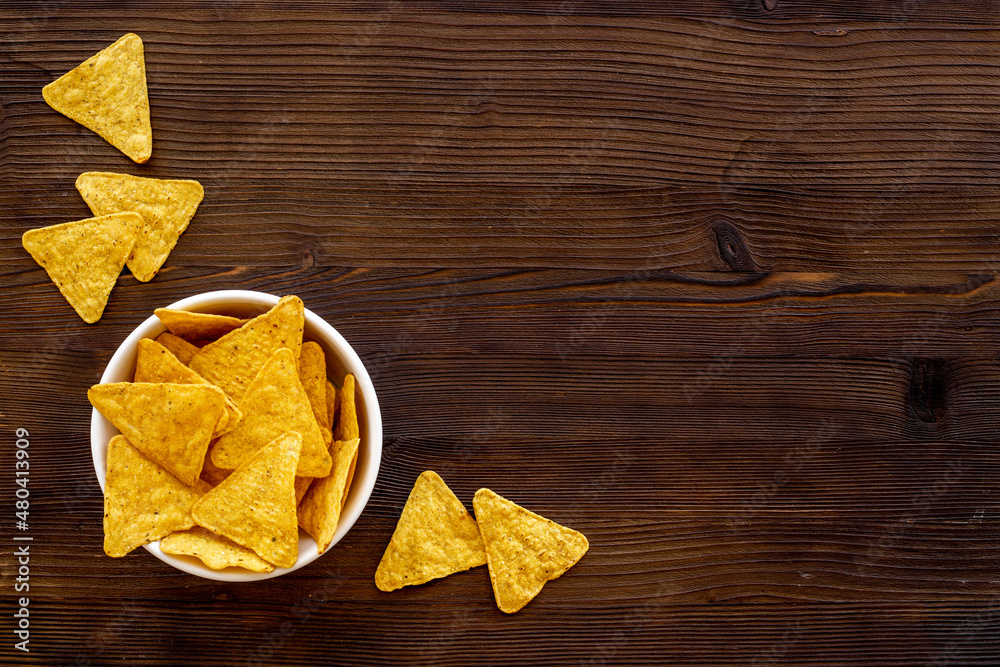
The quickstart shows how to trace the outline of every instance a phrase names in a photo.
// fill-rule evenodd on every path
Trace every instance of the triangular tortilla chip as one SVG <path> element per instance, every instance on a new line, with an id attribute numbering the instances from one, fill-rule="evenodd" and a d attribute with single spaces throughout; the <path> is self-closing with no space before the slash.
<path id="1" fill-rule="evenodd" d="M 200 478 L 206 482 L 212 487 L 216 486 L 234 471 L 218 467 L 211 461 L 210 450 L 206 455 Z"/>
<path id="2" fill-rule="evenodd" d="M 315 478 L 311 477 L 305 477 L 297 476 L 295 482 L 296 504 L 300 502 L 310 487 Z"/>
<path id="3" fill-rule="evenodd" d="M 340 413 L 333 436 L 335 440 L 347 440 L 360 437 L 360 433 L 356 408 L 356 380 L 354 374 L 348 374 L 344 379 L 342 387 L 338 394 L 339 409 Z"/>
<path id="4" fill-rule="evenodd" d="M 302 448 L 296 475 L 322 477 L 330 473 L 332 460 L 299 379 L 293 354 L 290 349 L 284 348 L 275 352 L 271 359 L 264 365 L 238 405 L 243 417 L 235 429 L 219 438 L 212 447 L 211 454 L 214 463 L 221 468 L 234 469 L 261 447 L 285 431 L 297 431 L 302 437 Z"/>
<path id="5" fill-rule="evenodd" d="M 150 158 L 152 149 L 152 135 L 142 40 L 137 35 L 129 33 L 61 77 L 45 86 L 42 91 L 43 97 L 52 108 L 95 132 L 137 163 L 144 163 Z"/>
<path id="6" fill-rule="evenodd" d="M 356 438 L 349 441 L 335 441 L 331 448 L 334 454 L 334 464 L 332 472 L 326 477 L 315 479 L 299 504 L 298 513 L 299 525 L 315 539 L 319 553 L 323 553 L 329 547 L 339 522 L 346 479 L 350 461 L 357 451 L 360 441 Z"/>
<path id="7" fill-rule="evenodd" d="M 192 358 L 189 365 L 204 378 L 224 391 L 239 404 L 248 387 L 263 366 L 278 349 L 289 348 L 297 361 L 301 349 L 304 320 L 304 304 L 297 296 L 285 296 L 272 309 L 203 348 Z"/>
<path id="8" fill-rule="evenodd" d="M 182 364 L 189 365 L 190 361 L 197 352 L 198 354 L 199 348 L 191 343 L 169 332 L 164 332 L 157 337 L 156 341 L 162 345 L 175 355 Z"/>
<path id="9" fill-rule="evenodd" d="M 336 426 L 336 418 L 338 402 L 338 393 L 336 388 L 328 379 L 326 382 L 326 390 L 327 412 L 331 432 Z"/>
<path id="10" fill-rule="evenodd" d="M 474 509 L 486 551 L 490 576 L 498 608 L 505 613 L 516 613 L 539 593 L 547 581 L 556 579 L 576 563 L 588 550 L 589 544 L 585 536 L 574 530 L 562 526 L 523 508 L 487 489 L 480 489 L 474 496 Z"/>
<path id="11" fill-rule="evenodd" d="M 22 245 L 44 269 L 66 299 L 86 323 L 94 323 L 100 319 L 111 292 L 144 224 L 141 217 L 133 212 L 86 219 L 27 231 L 22 235 Z"/>
<path id="12" fill-rule="evenodd" d="M 248 321 L 243 319 L 227 316 L 163 308 L 156 308 L 154 313 L 171 333 L 187 340 L 207 339 L 214 340 L 240 327 Z"/>
<path id="13" fill-rule="evenodd" d="M 308 397 L 318 424 L 322 427 L 329 429 L 330 425 L 327 413 L 326 382 L 326 362 L 325 355 L 320 345 L 313 341 L 307 341 L 302 344 L 299 360 L 299 374 L 302 385 Z"/>
<path id="14" fill-rule="evenodd" d="M 115 435 L 108 444 L 104 507 L 104 549 L 108 556 L 122 557 L 137 547 L 157 540 L 175 531 L 191 528 L 194 524 L 190 509 L 208 488 L 203 482 L 192 488 L 184 484 L 136 449 L 121 435 Z"/>
<path id="15" fill-rule="evenodd" d="M 486 554 L 477 524 L 461 502 L 439 476 L 434 471 L 425 471 L 417 479 L 410 493 L 394 532 L 375 574 L 375 583 L 381 591 L 392 591 L 407 585 L 417 585 L 486 563 Z"/>
<path id="16" fill-rule="evenodd" d="M 95 215 L 132 211 L 140 214 L 146 223 L 126 264 L 138 281 L 147 282 L 155 276 L 193 217 L 204 195 L 203 187 L 195 180 L 168 180 L 140 177 L 117 173 L 87 172 L 77 178 L 76 187 Z"/>
<path id="17" fill-rule="evenodd" d="M 261 558 L 254 552 L 224 537 L 219 536 L 199 526 L 195 526 L 189 530 L 174 532 L 160 540 L 160 549 L 165 553 L 177 555 L 188 555 L 198 558 L 210 569 L 219 570 L 229 567 L 240 567 L 254 572 L 267 573 L 274 571 L 274 566 Z"/>
<path id="18" fill-rule="evenodd" d="M 136 367 L 134 383 L 156 383 L 199 384 L 210 385 L 207 381 L 185 365 L 163 345 L 151 339 L 143 339 L 138 342 Z M 243 416 L 231 399 L 225 397 L 225 418 L 220 419 L 212 436 L 213 439 L 218 437 L 235 429 Z"/>
<path id="19" fill-rule="evenodd" d="M 88 399 L 93 406 L 122 432 L 133 446 L 189 486 L 194 485 L 198 480 L 210 440 L 216 425 L 225 412 L 225 396 L 218 388 L 206 385 L 130 383 L 95 384 L 88 392 Z"/>
<path id="20" fill-rule="evenodd" d="M 315 478 L 310 476 L 297 476 L 295 485 L 296 493 L 296 502 L 299 504 Z M 330 451 L 333 443 L 331 431 L 325 427 L 321 427 L 320 429 L 328 451 Z M 350 484 L 349 477 L 347 484 Z"/>
<path id="21" fill-rule="evenodd" d="M 298 534 L 294 490 L 294 479 L 302 440 L 298 433 L 292 432 L 282 434 L 259 450 L 216 487 L 208 492 L 192 507 L 192 516 L 197 524 L 248 548 L 265 560 L 280 567 L 290 567 L 295 564 L 298 553 Z"/>
<path id="22" fill-rule="evenodd" d="M 301 501 L 307 491 L 315 478 L 310 476 L 297 476 L 295 485 L 296 495 L 296 500 L 297 504 Z M 331 431 L 325 427 L 321 427 L 320 429 L 328 451 L 330 451 L 333 443 Z M 350 484 L 350 476 L 347 483 Z"/>
<path id="23" fill-rule="evenodd" d="M 349 494 L 355 471 L 358 458 L 358 451 L 356 450 L 349 467 L 345 482 L 344 489 L 342 496 L 341 507 L 341 512 L 346 505 L 346 501 Z"/>

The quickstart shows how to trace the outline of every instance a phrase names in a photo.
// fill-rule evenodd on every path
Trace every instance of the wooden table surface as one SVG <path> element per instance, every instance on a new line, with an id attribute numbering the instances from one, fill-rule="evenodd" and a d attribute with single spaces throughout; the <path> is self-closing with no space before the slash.
<path id="1" fill-rule="evenodd" d="M 1000 660 L 1000 280 L 1000 53 L 997 2 L 823 2 L 736 0 L 685 2 L 104 2 L 0 5 L 0 490 L 3 590 L 0 660 L 8 664 L 301 665 L 334 664 L 998 664 Z M 263 583 L 232 585 L 184 575 L 140 549 L 120 560 L 102 552 L 102 498 L 90 458 L 88 389 L 125 336 L 155 308 L 200 292 L 228 288 L 298 294 L 351 341 L 373 376 L 386 426 L 381 470 L 370 503 L 346 539 L 310 567 Z M 470 509 L 474 490 L 485 486 L 588 536 L 592 548 L 583 560 L 515 616 L 497 610 L 485 568 L 388 594 L 376 590 L 372 576 L 417 474 L 437 470 Z M 84 325 L 19 243 L 24 230 L 89 216 L 73 180 L 91 169 L 201 181 L 205 201 L 158 276 L 146 284 L 123 272 L 100 323 Z M 40 88 L 128 31 L 143 37 L 154 135 L 153 158 L 141 166 L 43 103 Z M 18 427 L 30 432 L 30 654 L 15 650 L 14 439 Z"/>

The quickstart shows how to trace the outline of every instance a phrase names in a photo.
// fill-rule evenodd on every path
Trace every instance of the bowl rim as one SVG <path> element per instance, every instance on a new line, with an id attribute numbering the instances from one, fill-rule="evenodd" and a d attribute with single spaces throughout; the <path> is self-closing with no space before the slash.
<path id="1" fill-rule="evenodd" d="M 329 353 L 332 349 L 347 373 L 353 373 L 356 379 L 359 413 L 362 430 L 363 461 L 360 453 L 349 494 L 334 536 L 325 554 L 344 537 L 360 516 L 372 494 L 381 463 L 382 443 L 382 422 L 378 401 L 370 375 L 354 349 L 338 331 L 306 307 L 304 333 L 309 332 Z M 300 529 L 299 536 L 299 558 L 291 568 L 276 568 L 270 573 L 255 573 L 234 568 L 212 570 L 195 558 L 164 553 L 159 547 L 159 540 L 142 546 L 163 562 L 189 574 L 212 580 L 230 582 L 262 581 L 292 572 L 316 560 L 320 555 L 314 541 Z M 237 307 L 270 309 L 281 298 L 269 293 L 247 290 L 218 290 L 190 296 L 172 303 L 165 308 L 210 313 L 212 308 L 239 302 Z M 120 381 L 121 367 L 134 365 L 139 339 L 154 338 L 167 330 L 156 315 L 151 315 L 134 329 L 118 347 L 105 368 L 100 380 L 101 384 Z M 107 432 L 118 433 L 117 429 L 93 407 L 90 427 L 91 446 L 94 469 L 103 495 L 106 473 Z"/>

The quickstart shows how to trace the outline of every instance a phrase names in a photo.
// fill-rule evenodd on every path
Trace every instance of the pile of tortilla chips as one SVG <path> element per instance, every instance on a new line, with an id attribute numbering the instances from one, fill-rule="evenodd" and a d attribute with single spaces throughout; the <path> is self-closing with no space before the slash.
<path id="1" fill-rule="evenodd" d="M 476 492 L 474 499 L 475 521 L 469 514 L 462 503 L 434 471 L 425 471 L 417 479 L 375 574 L 377 588 L 388 592 L 487 564 L 497 605 L 505 613 L 516 613 L 535 597 L 547 582 L 559 577 L 579 561 L 589 548 L 588 539 L 577 531 L 567 528 L 529 511 L 485 488 Z"/>
<path id="2" fill-rule="evenodd" d="M 158 540 L 164 553 L 194 556 L 213 569 L 236 567 L 260 573 L 293 566 L 297 560 L 299 526 L 316 540 L 320 554 L 329 547 L 351 484 L 361 440 L 353 375 L 346 376 L 339 391 L 327 378 L 326 357 L 320 344 L 303 340 L 304 306 L 300 298 L 286 295 L 270 311 L 251 319 L 164 309 L 154 311 L 169 332 L 138 342 L 134 381 L 94 385 L 87 394 L 92 405 L 122 432 L 108 444 L 104 525 L 106 554 L 120 558 L 139 546 Z"/>
<path id="3" fill-rule="evenodd" d="M 139 281 L 147 282 L 155 276 L 195 213 L 205 194 L 198 181 L 146 178 L 117 173 L 87 172 L 77 177 L 76 187 L 96 217 L 32 230 L 23 234 L 22 245 L 45 270 L 64 296 L 86 323 L 99 321 L 120 272 L 125 264 Z M 134 34 L 129 34 L 42 89 L 44 99 L 52 108 L 91 129 L 140 164 L 151 157 L 152 139 L 142 40 Z"/>

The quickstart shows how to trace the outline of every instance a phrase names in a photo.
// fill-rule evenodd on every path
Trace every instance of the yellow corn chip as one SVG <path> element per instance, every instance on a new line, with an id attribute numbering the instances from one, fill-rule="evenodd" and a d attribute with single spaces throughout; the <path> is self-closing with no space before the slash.
<path id="1" fill-rule="evenodd" d="M 352 483 L 358 457 L 358 451 L 356 450 L 352 459 L 351 460 L 345 482 L 344 489 L 342 496 L 341 507 L 341 511 L 343 511 Z"/>
<path id="2" fill-rule="evenodd" d="M 360 436 L 355 403 L 356 380 L 352 373 L 345 377 L 343 389 L 338 391 L 330 381 L 326 380 L 327 413 L 331 422 L 331 428 L 339 431 L 341 440 L 350 440 Z M 349 466 L 344 484 L 341 503 L 341 512 L 345 505 L 353 479 L 358 455 L 357 448 Z M 343 400 L 342 395 L 351 396 L 349 401 Z M 343 414 L 337 416 L 338 407 Z"/>
<path id="3" fill-rule="evenodd" d="M 122 557 L 137 547 L 159 539 L 175 531 L 191 528 L 194 524 L 191 514 L 192 505 L 209 489 L 203 482 L 192 488 L 185 485 L 135 448 L 121 435 L 117 435 L 108 443 L 104 508 L 104 549 L 108 556 Z"/>
<path id="4" fill-rule="evenodd" d="M 295 485 L 296 493 L 296 502 L 299 503 L 311 485 L 314 477 L 307 477 L 297 476 Z M 330 430 L 322 426 L 320 429 L 326 446 L 329 452 L 332 443 L 332 434 Z"/>
<path id="5" fill-rule="evenodd" d="M 211 461 L 210 451 L 206 455 L 200 478 L 213 487 L 217 485 L 232 473 L 232 470 L 218 467 Z"/>
<path id="6" fill-rule="evenodd" d="M 229 428 L 230 415 L 229 408 L 229 403 L 225 403 L 225 408 L 216 425 L 211 438 L 214 439 L 227 432 L 233 428 Z M 229 401 L 228 396 L 225 401 Z"/>
<path id="7" fill-rule="evenodd" d="M 311 477 L 298 477 L 297 475 L 295 482 L 296 506 L 299 503 L 306 493 L 315 478 Z"/>
<path id="8" fill-rule="evenodd" d="M 216 487 L 205 494 L 192 508 L 192 516 L 197 524 L 252 550 L 263 559 L 280 567 L 291 567 L 296 563 L 298 552 L 298 531 L 296 523 L 294 480 L 302 440 L 297 432 L 283 433 L 259 450 Z"/>
<path id="9" fill-rule="evenodd" d="M 43 97 L 50 107 L 95 132 L 137 163 L 144 163 L 151 157 L 152 135 L 142 40 L 137 35 L 129 33 L 42 89 Z"/>
<path id="10" fill-rule="evenodd" d="M 86 323 L 93 323 L 99 320 L 118 277 L 144 223 L 139 215 L 132 212 L 86 219 L 27 231 L 22 235 L 22 244 L 38 264 L 43 267 L 66 299 Z"/>
<path id="11" fill-rule="evenodd" d="M 180 362 L 177 357 L 161 344 L 151 339 L 143 339 L 138 342 L 136 367 L 134 383 L 210 384 L 195 372 Z M 243 416 L 234 403 L 226 396 L 224 415 L 216 426 L 212 439 L 234 430 Z"/>
<path id="12" fill-rule="evenodd" d="M 146 222 L 126 263 L 137 280 L 147 282 L 155 276 L 192 218 L 204 196 L 203 187 L 195 180 L 168 180 L 140 177 L 117 173 L 87 172 L 77 178 L 76 187 L 96 216 L 132 210 L 141 215 Z"/>
<path id="13" fill-rule="evenodd" d="M 354 374 L 348 374 L 345 378 L 338 397 L 340 412 L 333 436 L 335 440 L 347 440 L 360 437 L 360 433 L 356 409 L 355 395 L 356 391 L 356 383 Z"/>
<path id="14" fill-rule="evenodd" d="M 329 426 L 332 431 L 336 426 L 336 419 L 338 400 L 338 393 L 335 386 L 328 380 L 326 382 L 326 391 L 327 413 L 329 421 Z"/>
<path id="15" fill-rule="evenodd" d="M 262 368 L 239 403 L 243 418 L 233 431 L 220 437 L 212 447 L 211 454 L 214 463 L 219 467 L 234 469 L 261 447 L 286 431 L 297 431 L 302 437 L 301 454 L 296 475 L 322 477 L 330 473 L 332 461 L 306 395 L 299 380 L 294 357 L 291 350 L 284 348 L 275 352 Z"/>
<path id="16" fill-rule="evenodd" d="M 175 335 L 168 332 L 164 332 L 157 337 L 156 341 L 162 345 L 175 355 L 182 364 L 188 365 L 195 354 L 199 351 L 198 347 L 183 339 Z"/>
<path id="17" fill-rule="evenodd" d="M 219 570 L 229 567 L 240 567 L 254 572 L 267 573 L 274 571 L 274 566 L 261 558 L 251 550 L 239 545 L 224 537 L 218 536 L 198 525 L 189 530 L 174 532 L 160 540 L 160 549 L 165 553 L 179 555 L 190 555 L 198 558 L 210 569 Z"/>
<path id="18" fill-rule="evenodd" d="M 225 411 L 225 396 L 218 388 L 206 385 L 130 383 L 95 384 L 88 392 L 88 398 L 93 406 L 117 427 L 133 446 L 187 485 L 194 485 L 198 480 L 212 433 Z"/>
<path id="19" fill-rule="evenodd" d="M 312 483 L 314 477 L 302 477 L 296 477 L 296 500 L 298 504 L 302 499 Z M 324 427 L 319 427 L 325 444 L 329 452 L 333 442 L 332 437 L 332 432 L 328 429 Z"/>
<path id="20" fill-rule="evenodd" d="M 385 551 L 375 574 L 376 586 L 383 591 L 392 591 L 407 585 L 417 585 L 486 563 L 486 554 L 478 526 L 461 502 L 439 476 L 434 471 L 425 471 L 417 479 L 410 493 L 390 542 Z"/>
<path id="21" fill-rule="evenodd" d="M 588 551 L 589 543 L 585 536 L 578 532 L 560 525 L 527 510 L 505 499 L 488 489 L 481 489 L 474 495 L 474 508 L 485 547 L 491 580 L 498 608 L 505 613 L 514 613 L 521 609 L 539 593 L 547 581 L 556 579 L 576 563 Z"/>
<path id="22" fill-rule="evenodd" d="M 307 491 L 315 478 L 309 477 L 297 476 L 295 485 L 296 495 L 296 500 L 297 504 L 301 501 Z M 332 434 L 330 430 L 321 427 L 321 432 L 328 452 L 332 444 Z"/>
<path id="23" fill-rule="evenodd" d="M 332 540 L 339 522 L 345 483 L 350 461 L 357 451 L 360 440 L 356 438 L 348 441 L 335 441 L 332 446 L 334 454 L 334 464 L 332 472 L 326 477 L 315 479 L 300 503 L 298 510 L 298 524 L 315 539 L 319 553 L 325 552 Z"/>
<path id="24" fill-rule="evenodd" d="M 238 404 L 264 364 L 279 349 L 286 348 L 292 351 L 294 359 L 298 359 L 301 348 L 304 323 L 304 305 L 297 296 L 285 296 L 271 310 L 253 319 L 240 328 L 205 346 L 191 360 L 189 365 L 205 379 L 222 389 Z"/>
<path id="25" fill-rule="evenodd" d="M 299 361 L 299 374 L 302 385 L 308 397 L 318 424 L 322 427 L 329 429 L 330 425 L 327 415 L 326 382 L 326 362 L 324 353 L 320 345 L 312 340 L 302 343 Z"/>
<path id="26" fill-rule="evenodd" d="M 161 308 L 157 308 L 154 313 L 171 333 L 188 340 L 196 340 L 200 339 L 213 340 L 222 336 L 240 327 L 248 321 L 228 316 Z"/>

